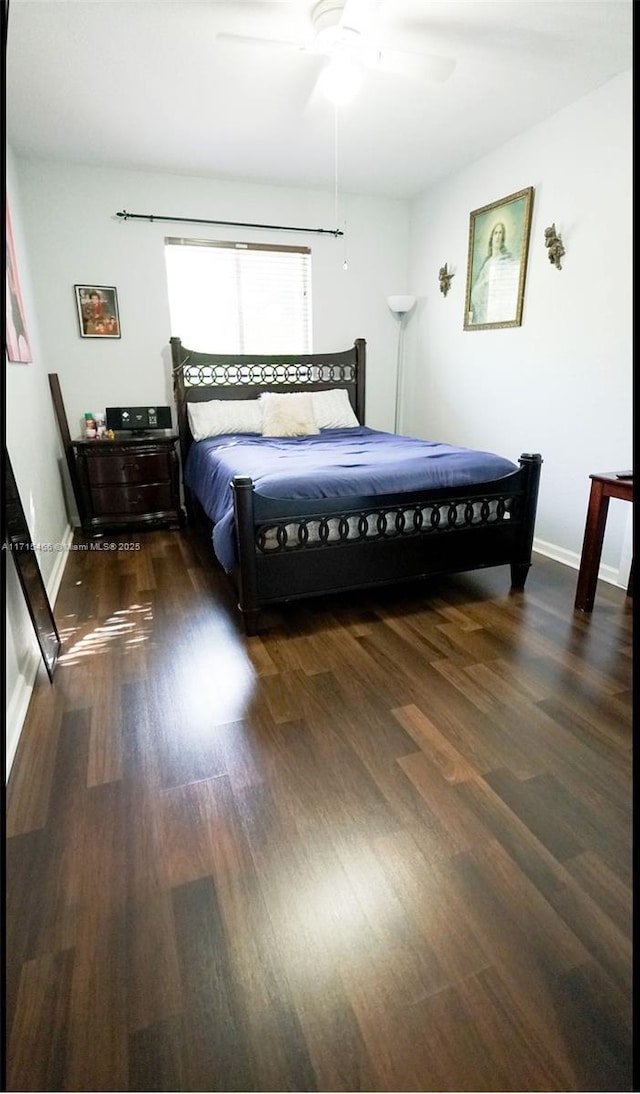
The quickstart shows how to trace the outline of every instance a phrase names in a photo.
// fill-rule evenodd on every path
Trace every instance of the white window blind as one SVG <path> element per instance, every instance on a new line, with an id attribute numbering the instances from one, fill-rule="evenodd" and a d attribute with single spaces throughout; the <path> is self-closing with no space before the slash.
<path id="1" fill-rule="evenodd" d="M 187 347 L 204 352 L 219 353 L 295 354 L 311 353 L 311 253 L 309 248 L 166 238 L 165 250 L 172 335 L 178 336 Z"/>

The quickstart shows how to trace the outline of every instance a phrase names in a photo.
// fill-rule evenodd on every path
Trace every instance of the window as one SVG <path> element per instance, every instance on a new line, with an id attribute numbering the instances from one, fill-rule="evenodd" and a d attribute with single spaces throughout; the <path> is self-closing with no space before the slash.
<path id="1" fill-rule="evenodd" d="M 165 245 L 171 327 L 171 332 L 189 348 L 212 353 L 249 353 L 266 354 L 311 353 L 311 253 L 310 248 L 166 238 Z"/>

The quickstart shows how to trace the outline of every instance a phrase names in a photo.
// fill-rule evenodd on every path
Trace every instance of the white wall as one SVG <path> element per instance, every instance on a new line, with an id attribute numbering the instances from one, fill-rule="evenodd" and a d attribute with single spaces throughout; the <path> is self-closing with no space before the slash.
<path id="1" fill-rule="evenodd" d="M 422 436 L 495 451 L 515 459 L 524 451 L 540 451 L 544 457 L 535 545 L 573 566 L 579 563 L 592 472 L 632 468 L 632 365 L 631 74 L 626 73 L 433 188 L 414 203 L 411 230 L 411 290 L 420 299 L 406 329 L 406 384 L 405 429 Z M 522 327 L 497 330 L 463 332 L 469 212 L 531 185 L 535 189 Z M 602 559 L 602 576 L 625 585 L 630 561 L 631 505 L 615 499 L 611 500 Z M 560 272 L 550 263 L 544 244 L 544 229 L 554 222 L 566 249 Z M 439 292 L 438 269 L 446 262 L 455 275 L 446 298 Z"/>
<path id="2" fill-rule="evenodd" d="M 62 486 L 61 468 L 63 455 L 55 421 L 47 374 L 53 370 L 39 319 L 39 309 L 33 287 L 32 270 L 25 244 L 24 215 L 15 160 L 9 148 L 7 160 L 7 199 L 10 209 L 18 272 L 32 357 L 32 362 L 27 364 L 8 362 L 5 357 L 6 392 L 5 437 L 7 448 L 34 544 L 62 545 L 62 550 L 38 550 L 37 557 L 50 600 L 54 601 L 67 557 L 64 547 L 69 541 L 69 529 Z M 5 684 L 7 701 L 6 742 L 7 768 L 11 765 L 36 673 L 40 663 L 40 653 L 12 559 L 6 557 L 6 642 Z"/>
<path id="3" fill-rule="evenodd" d="M 189 224 L 118 220 L 117 211 L 194 218 L 330 228 L 335 227 L 334 193 L 164 175 L 20 160 L 19 169 L 32 271 L 40 324 L 50 359 L 50 370 L 58 373 L 72 433 L 77 436 L 85 411 L 99 412 L 109 405 L 173 405 L 168 338 L 182 333 L 170 329 L 164 256 L 164 236 L 302 244 L 312 247 L 313 345 L 316 351 L 346 350 L 359 336 L 367 339 L 368 400 L 367 423 L 375 427 L 392 427 L 396 327 L 385 303 L 388 293 L 404 290 L 407 277 L 409 209 L 406 202 L 353 196 L 342 197 L 340 203 L 347 222 L 348 272 L 342 270 L 346 242 L 334 237 Z M 82 339 L 79 335 L 73 284 L 94 284 L 117 287 L 122 339 Z M 216 345 L 189 348 L 215 352 Z"/>

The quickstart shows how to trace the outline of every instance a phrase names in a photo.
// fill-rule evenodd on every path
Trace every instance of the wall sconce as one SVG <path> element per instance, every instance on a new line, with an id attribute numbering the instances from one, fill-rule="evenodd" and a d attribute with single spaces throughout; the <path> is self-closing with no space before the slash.
<path id="1" fill-rule="evenodd" d="M 556 232 L 555 223 L 545 229 L 545 245 L 548 250 L 548 256 L 549 260 L 558 270 L 562 269 L 561 259 L 566 253 L 560 236 Z"/>
<path id="2" fill-rule="evenodd" d="M 416 299 L 412 294 L 388 296 L 387 302 L 390 309 L 399 320 L 399 327 L 396 374 L 395 424 L 394 430 L 397 434 L 400 427 L 401 413 L 403 357 L 402 353 L 404 329 L 407 315 L 414 306 Z"/>
<path id="3" fill-rule="evenodd" d="M 439 274 L 440 290 L 446 298 L 446 296 L 451 286 L 451 281 L 454 275 L 454 274 L 448 271 L 446 262 L 445 265 L 439 269 Z"/>

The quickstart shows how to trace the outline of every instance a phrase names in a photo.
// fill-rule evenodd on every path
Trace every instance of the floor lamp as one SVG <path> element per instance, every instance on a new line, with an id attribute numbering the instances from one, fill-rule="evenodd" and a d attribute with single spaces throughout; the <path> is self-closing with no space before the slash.
<path id="1" fill-rule="evenodd" d="M 416 298 L 412 295 L 392 295 L 387 298 L 388 307 L 395 314 L 399 321 L 396 380 L 395 419 L 394 431 L 398 433 L 400 429 L 403 369 L 403 350 L 404 332 L 407 316 L 415 304 Z"/>

